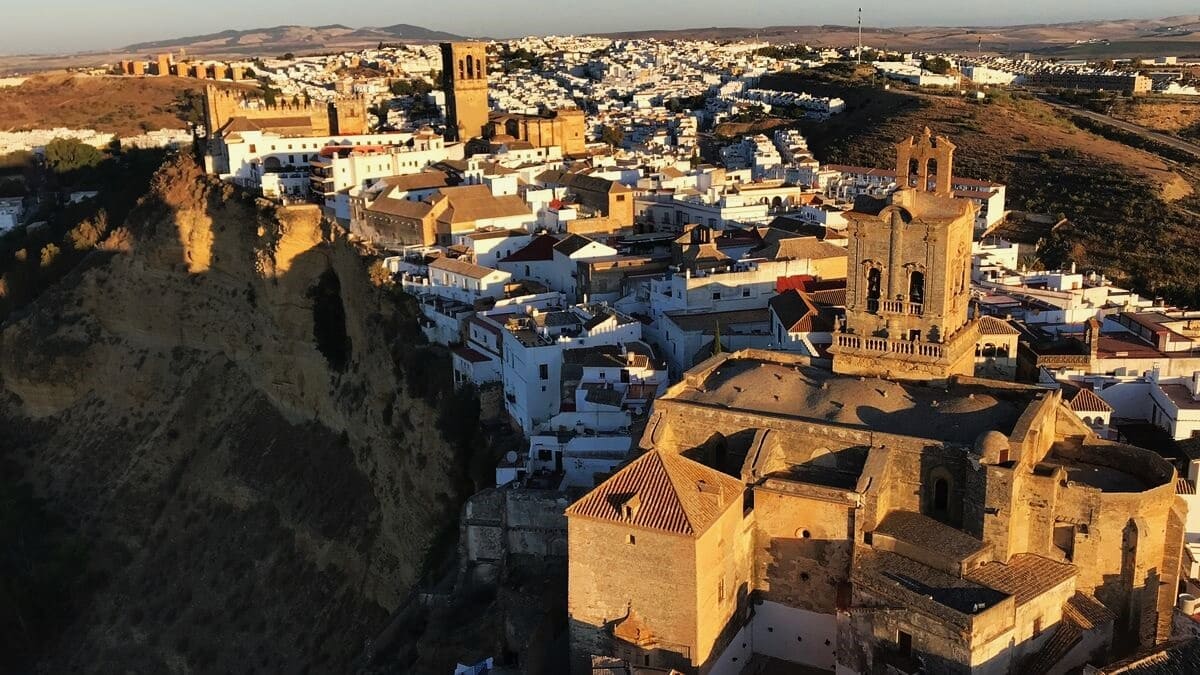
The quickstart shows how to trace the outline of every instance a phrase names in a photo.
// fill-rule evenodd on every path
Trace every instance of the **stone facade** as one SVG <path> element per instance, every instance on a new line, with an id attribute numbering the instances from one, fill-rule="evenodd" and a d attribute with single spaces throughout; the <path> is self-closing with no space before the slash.
<path id="1" fill-rule="evenodd" d="M 843 333 L 835 336 L 833 352 L 841 357 L 835 364 L 837 372 L 849 374 L 879 373 L 904 379 L 943 379 L 954 374 L 972 375 L 978 330 L 968 318 L 970 294 L 970 253 L 976 206 L 968 200 L 954 198 L 952 188 L 953 145 L 943 137 L 933 138 L 928 130 L 918 142 L 912 138 L 897 145 L 898 183 L 902 186 L 886 202 L 862 197 L 854 210 L 847 213 L 849 245 L 846 320 Z"/>
<path id="2" fill-rule="evenodd" d="M 483 136 L 488 122 L 488 81 L 486 43 L 478 42 L 441 43 L 443 71 L 442 70 L 443 90 L 446 94 L 447 116 L 447 140 L 464 142 Z"/>
<path id="3" fill-rule="evenodd" d="M 835 352 L 832 373 L 799 356 L 754 350 L 718 355 L 692 369 L 657 402 L 640 441 L 644 454 L 567 509 L 571 642 L 573 672 L 584 672 L 592 654 L 701 674 L 739 673 L 753 653 L 841 673 L 1046 673 L 1106 662 L 1168 640 L 1180 566 L 1185 510 L 1175 499 L 1176 469 L 1155 452 L 1098 438 L 1063 402 L 1061 391 L 964 376 L 954 358 L 921 362 L 924 378 L 897 377 L 914 354 L 846 348 Z M 890 330 L 896 325 L 922 331 L 915 344 L 926 344 L 935 329 L 964 351 L 969 374 L 980 335 L 957 288 L 960 266 L 969 264 L 969 245 L 959 256 L 958 231 L 972 214 L 935 190 L 912 190 L 889 203 L 893 219 L 864 219 L 856 263 L 881 261 L 886 276 L 910 259 L 925 260 L 927 312 L 883 317 L 867 309 L 860 276 L 848 335 Z M 941 185 L 949 174 L 951 145 L 922 141 L 900 147 L 899 162 L 936 160 L 939 170 L 913 170 L 917 183 Z M 929 229 L 897 239 L 891 224 Z M 931 226 L 931 214 L 951 214 Z"/>
<path id="4" fill-rule="evenodd" d="M 354 135 L 367 133 L 369 129 L 365 100 L 357 98 L 344 98 L 326 103 L 305 103 L 298 101 L 282 100 L 271 106 L 259 100 L 255 106 L 249 105 L 249 100 L 240 91 L 223 89 L 210 84 L 205 86 L 205 123 L 210 136 L 216 133 L 231 120 L 238 117 L 250 120 L 259 120 L 278 123 L 281 119 L 302 122 L 302 126 L 293 129 L 305 136 Z"/>

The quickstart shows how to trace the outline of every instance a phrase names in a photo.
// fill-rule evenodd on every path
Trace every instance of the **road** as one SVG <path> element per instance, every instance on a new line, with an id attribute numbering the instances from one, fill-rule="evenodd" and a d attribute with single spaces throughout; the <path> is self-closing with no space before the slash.
<path id="1" fill-rule="evenodd" d="M 1169 135 L 1153 131 L 1144 127 L 1121 120 L 1110 116 L 1063 103 L 1048 97 L 1042 97 L 1042 100 L 1052 106 L 1122 130 L 1137 134 L 1147 139 L 1190 154 L 1200 159 L 1200 145 L 1194 144 Z"/>

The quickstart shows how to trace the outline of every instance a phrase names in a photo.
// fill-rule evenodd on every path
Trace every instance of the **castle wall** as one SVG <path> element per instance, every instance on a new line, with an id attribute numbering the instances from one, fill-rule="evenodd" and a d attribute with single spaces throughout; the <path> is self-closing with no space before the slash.
<path id="1" fill-rule="evenodd" d="M 805 498 L 757 486 L 754 491 L 755 530 L 754 534 L 754 587 L 764 600 L 831 616 L 836 612 L 838 587 L 849 579 L 854 537 L 853 531 L 854 509 L 852 504 Z"/>
<path id="2" fill-rule="evenodd" d="M 688 661 L 696 647 L 698 610 L 695 600 L 698 596 L 697 579 L 698 565 L 696 539 L 580 517 L 570 517 L 568 521 L 568 615 L 570 627 L 572 673 L 590 673 L 589 656 L 595 654 L 625 656 L 641 664 L 645 655 L 651 656 L 651 665 L 670 664 L 670 654 L 685 654 Z M 636 612 L 653 631 L 653 636 L 662 643 L 661 648 L 649 653 L 613 642 L 606 627 L 628 615 L 631 610 Z M 630 534 L 636 538 L 633 544 L 628 541 Z"/>

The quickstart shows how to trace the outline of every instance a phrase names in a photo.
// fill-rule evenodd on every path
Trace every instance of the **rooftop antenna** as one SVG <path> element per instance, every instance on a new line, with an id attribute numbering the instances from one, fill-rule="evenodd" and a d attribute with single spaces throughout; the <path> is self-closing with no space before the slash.
<path id="1" fill-rule="evenodd" d="M 860 6 L 858 9 L 858 40 L 857 63 L 861 65 L 862 61 L 862 10 Z"/>

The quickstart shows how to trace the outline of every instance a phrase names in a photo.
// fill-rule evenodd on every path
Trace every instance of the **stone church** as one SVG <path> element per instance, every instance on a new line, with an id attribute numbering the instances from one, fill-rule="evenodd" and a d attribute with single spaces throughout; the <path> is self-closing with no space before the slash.
<path id="1" fill-rule="evenodd" d="M 569 610 L 572 668 L 575 673 L 628 672 L 629 667 L 721 675 L 755 671 L 865 673 L 1059 673 L 1120 658 L 1168 639 L 1177 588 L 1185 514 L 1175 498 L 1176 469 L 1154 452 L 1100 439 L 1065 406 L 1058 391 L 972 377 L 980 326 L 968 314 L 972 206 L 950 192 L 954 146 L 928 132 L 897 145 L 899 188 L 887 201 L 862 201 L 851 215 L 846 321 L 837 327 L 831 365 L 781 353 L 755 350 L 721 354 L 697 366 L 657 401 L 640 443 L 644 453 L 568 508 Z"/>

